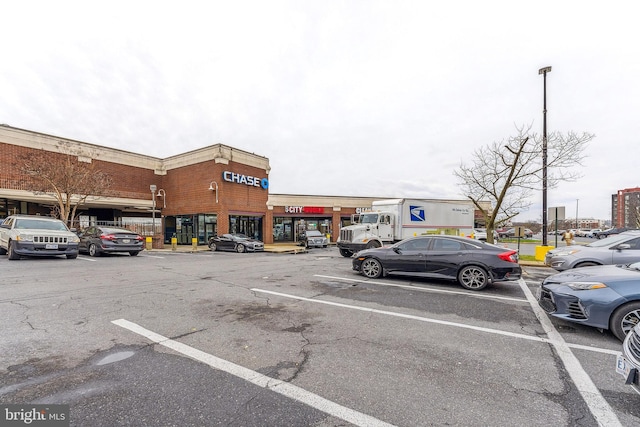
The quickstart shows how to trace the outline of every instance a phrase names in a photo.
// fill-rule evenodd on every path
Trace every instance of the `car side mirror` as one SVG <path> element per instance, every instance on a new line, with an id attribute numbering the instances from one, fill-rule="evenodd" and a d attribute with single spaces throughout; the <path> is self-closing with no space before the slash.
<path id="1" fill-rule="evenodd" d="M 616 246 L 617 251 L 618 250 L 629 249 L 631 248 L 631 245 L 627 243 L 623 243 Z"/>
<path id="2" fill-rule="evenodd" d="M 401 253 L 401 249 L 398 247 L 393 247 L 393 251 L 396 253 L 400 254 Z"/>

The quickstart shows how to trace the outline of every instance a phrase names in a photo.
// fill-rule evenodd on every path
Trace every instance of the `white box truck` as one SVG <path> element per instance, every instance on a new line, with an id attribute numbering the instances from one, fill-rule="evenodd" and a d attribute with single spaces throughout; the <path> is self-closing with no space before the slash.
<path id="1" fill-rule="evenodd" d="M 372 211 L 359 214 L 359 219 L 357 223 L 341 228 L 337 243 L 340 253 L 345 257 L 349 257 L 361 250 L 393 243 L 409 237 L 428 234 L 471 235 L 473 231 L 474 221 L 474 206 L 471 201 L 461 200 L 450 200 L 390 199 L 372 202 Z"/>

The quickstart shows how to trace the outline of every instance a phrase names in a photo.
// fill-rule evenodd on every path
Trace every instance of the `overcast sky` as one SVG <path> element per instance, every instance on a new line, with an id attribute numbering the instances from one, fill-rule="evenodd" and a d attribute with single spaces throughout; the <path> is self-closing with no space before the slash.
<path id="1" fill-rule="evenodd" d="M 639 186 L 638 161 L 640 126 L 640 39 L 636 2 L 568 1 L 272 1 L 101 1 L 3 1 L 0 31 L 0 123 L 21 128 L 162 158 L 219 143 L 270 158 L 270 193 L 423 198 L 463 198 L 453 171 L 478 148 L 516 135 L 516 126 L 531 125 L 534 132 L 542 134 L 543 78 L 537 73 L 541 67 L 553 66 L 547 77 L 548 132 L 589 132 L 597 135 L 587 148 L 580 182 L 563 184 L 548 192 L 548 206 L 565 206 L 567 217 L 588 217 L 610 219 L 611 197 L 617 190 Z M 533 207 L 518 218 L 541 220 L 541 191 L 532 199 Z"/>

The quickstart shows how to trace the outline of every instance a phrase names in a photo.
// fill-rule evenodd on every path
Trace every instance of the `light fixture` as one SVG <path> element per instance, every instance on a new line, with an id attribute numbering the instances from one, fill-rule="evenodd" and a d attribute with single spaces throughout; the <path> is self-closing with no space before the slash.
<path id="1" fill-rule="evenodd" d="M 166 193 L 164 189 L 159 189 L 157 193 L 156 197 L 162 197 L 163 199 L 163 208 L 166 208 Z"/>
<path id="2" fill-rule="evenodd" d="M 215 191 L 215 197 L 216 205 L 218 202 L 218 185 L 216 181 L 211 181 L 209 187 L 208 191 Z"/>

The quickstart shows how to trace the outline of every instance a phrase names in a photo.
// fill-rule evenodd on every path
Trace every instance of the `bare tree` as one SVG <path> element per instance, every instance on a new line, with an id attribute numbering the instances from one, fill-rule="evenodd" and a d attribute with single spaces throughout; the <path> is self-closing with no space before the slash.
<path id="1" fill-rule="evenodd" d="M 541 187 L 543 168 L 541 158 L 543 143 L 542 136 L 531 133 L 531 126 L 516 127 L 517 135 L 510 137 L 507 141 L 496 142 L 474 151 L 470 165 L 463 164 L 453 173 L 459 178 L 461 187 L 464 193 L 484 215 L 487 231 L 487 240 L 493 244 L 493 230 L 498 226 L 506 223 L 531 205 L 530 199 L 534 191 L 539 191 Z M 594 134 L 569 132 L 565 135 L 555 131 L 547 136 L 547 187 L 552 188 L 562 181 L 574 181 L 580 177 L 580 172 L 574 167 L 583 163 L 586 144 L 594 138 Z M 486 209 L 480 201 L 491 201 L 491 209 Z"/>
<path id="2" fill-rule="evenodd" d="M 21 171 L 30 178 L 34 193 L 51 197 L 55 203 L 52 209 L 52 215 L 56 216 L 68 224 L 77 216 L 79 208 L 86 203 L 88 197 L 103 195 L 112 183 L 111 177 L 98 169 L 97 164 L 91 160 L 97 157 L 94 153 L 85 152 L 66 142 L 60 142 L 57 147 L 59 152 L 40 150 L 32 151 L 20 157 L 21 165 Z"/>

